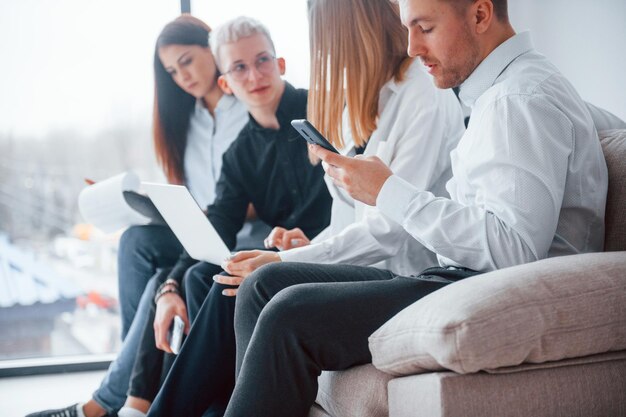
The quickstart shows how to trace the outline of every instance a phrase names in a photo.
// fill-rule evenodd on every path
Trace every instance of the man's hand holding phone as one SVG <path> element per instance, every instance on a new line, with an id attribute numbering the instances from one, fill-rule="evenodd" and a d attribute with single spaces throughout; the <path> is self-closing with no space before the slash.
<path id="1" fill-rule="evenodd" d="M 178 355 L 182 342 L 183 334 L 185 325 L 181 317 L 177 315 L 174 318 L 169 334 L 169 340 L 170 348 L 174 354 Z"/>
<path id="2" fill-rule="evenodd" d="M 177 315 L 184 325 L 182 333 L 187 334 L 190 327 L 188 317 L 184 300 L 177 293 L 166 293 L 157 300 L 154 324 L 155 341 L 157 348 L 169 353 L 175 353 L 170 344 L 169 338 L 170 330 L 176 317 Z"/>

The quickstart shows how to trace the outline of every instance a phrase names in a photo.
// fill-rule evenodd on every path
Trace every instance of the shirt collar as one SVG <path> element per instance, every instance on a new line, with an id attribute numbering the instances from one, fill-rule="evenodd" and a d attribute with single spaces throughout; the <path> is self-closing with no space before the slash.
<path id="1" fill-rule="evenodd" d="M 417 59 L 413 59 L 409 66 L 406 70 L 402 81 L 397 81 L 394 76 L 384 84 L 381 88 L 379 95 L 378 114 L 380 115 L 383 111 L 386 105 L 389 101 L 392 96 L 399 93 L 401 90 L 403 82 L 404 83 L 410 78 L 414 76 L 413 73 L 417 71 L 421 71 L 421 62 Z"/>
<path id="2" fill-rule="evenodd" d="M 521 55 L 528 52 L 533 49 L 531 38 L 529 32 L 523 32 L 512 37 L 504 42 L 496 48 L 485 58 L 465 81 L 461 84 L 460 88 L 459 97 L 464 104 L 469 107 L 473 107 L 477 99 L 492 86 L 493 86 L 497 79 L 508 66 L 513 61 Z"/>
<path id="3" fill-rule="evenodd" d="M 394 77 L 393 77 L 385 83 L 381 88 L 379 94 L 378 111 L 378 115 L 380 115 L 384 109 L 385 106 L 391 97 L 398 92 L 399 88 L 400 88 Z"/>
<path id="4" fill-rule="evenodd" d="M 399 83 L 396 81 L 395 76 L 391 76 L 393 77 L 385 83 L 382 87 L 381 89 L 381 93 L 386 90 L 388 90 L 390 94 L 391 93 L 397 93 L 400 88 Z M 406 78 L 406 73 L 405 75 L 405 80 Z"/>
<path id="5" fill-rule="evenodd" d="M 284 91 L 278 106 L 276 113 L 276 115 L 279 121 L 280 122 L 291 115 L 297 108 L 297 104 L 296 100 L 297 96 L 295 87 L 294 87 L 285 80 L 285 86 Z"/>
<path id="6" fill-rule="evenodd" d="M 234 106 L 237 101 L 237 99 L 232 95 L 227 94 L 223 94 L 221 98 L 219 99 L 216 107 L 214 112 L 221 111 L 227 111 Z M 207 110 L 202 99 L 196 99 L 195 104 L 195 112 L 203 111 Z"/>
<path id="7" fill-rule="evenodd" d="M 195 109 L 194 109 L 196 113 L 203 111 L 201 110 L 206 110 L 206 108 L 204 106 L 203 100 L 201 99 L 196 99 L 195 104 Z"/>
<path id="8" fill-rule="evenodd" d="M 223 94 L 218 103 L 216 107 L 216 111 L 227 111 L 231 108 L 236 104 L 237 100 L 234 96 L 234 95 L 227 94 Z"/>

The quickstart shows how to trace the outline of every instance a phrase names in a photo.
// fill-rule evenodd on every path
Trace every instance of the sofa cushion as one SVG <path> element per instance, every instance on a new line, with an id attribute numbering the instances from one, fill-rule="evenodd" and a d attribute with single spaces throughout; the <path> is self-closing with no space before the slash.
<path id="1" fill-rule="evenodd" d="M 599 133 L 608 168 L 609 176 L 609 188 L 608 190 L 605 223 L 606 222 L 605 251 L 622 251 L 626 250 L 626 140 L 626 130 L 608 130 Z"/>
<path id="2" fill-rule="evenodd" d="M 389 415 L 388 404 L 387 385 L 392 376 L 380 371 L 370 364 L 354 367 L 344 371 L 324 371 L 318 379 L 319 388 L 316 401 L 326 413 L 334 417 L 354 417 L 358 416 L 379 417 L 385 417 Z"/>
<path id="3" fill-rule="evenodd" d="M 379 369 L 394 375 L 406 375 L 431 370 L 450 369 L 462 374 L 526 363 L 539 363 L 626 349 L 626 251 L 577 255 L 553 258 L 488 273 L 463 280 L 430 294 L 406 308 L 371 335 L 369 343 L 374 365 Z"/>
<path id="4" fill-rule="evenodd" d="M 450 372 L 439 372 L 395 378 L 389 384 L 390 416 L 397 417 L 433 416 L 440 417 L 577 417 L 601 416 L 606 417 L 626 416 L 626 396 L 624 392 L 626 384 L 626 359 L 622 358 L 596 358 L 591 362 L 582 362 L 572 366 L 562 366 L 554 368 L 529 369 L 525 371 L 494 375 L 481 372 L 467 375 Z"/>

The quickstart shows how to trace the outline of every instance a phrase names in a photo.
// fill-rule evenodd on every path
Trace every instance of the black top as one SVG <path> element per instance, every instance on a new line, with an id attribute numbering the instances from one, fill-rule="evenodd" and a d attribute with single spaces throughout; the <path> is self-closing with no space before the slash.
<path id="1" fill-rule="evenodd" d="M 277 130 L 261 127 L 252 116 L 224 155 L 221 174 L 216 186 L 216 199 L 208 208 L 208 218 L 228 247 L 233 250 L 236 244 L 236 235 L 244 225 L 248 204 L 253 203 L 259 219 L 272 227 L 280 226 L 289 229 L 299 227 L 310 239 L 320 233 L 330 222 L 331 199 L 323 179 L 324 172 L 320 164 L 313 166 L 308 159 L 307 143 L 290 124 L 291 120 L 306 118 L 307 90 L 296 88 L 285 82 L 285 88 L 276 113 L 281 128 Z M 169 277 L 180 282 L 185 271 L 196 262 L 184 251 Z"/>

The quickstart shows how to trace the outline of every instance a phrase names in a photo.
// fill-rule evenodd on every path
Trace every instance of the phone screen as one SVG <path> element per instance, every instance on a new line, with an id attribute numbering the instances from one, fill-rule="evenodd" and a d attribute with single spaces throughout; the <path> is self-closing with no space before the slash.
<path id="1" fill-rule="evenodd" d="M 169 340 L 171 350 L 175 354 L 179 353 L 182 342 L 183 333 L 184 329 L 184 322 L 180 316 L 176 315 L 174 318 L 170 331 Z"/>

